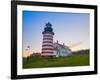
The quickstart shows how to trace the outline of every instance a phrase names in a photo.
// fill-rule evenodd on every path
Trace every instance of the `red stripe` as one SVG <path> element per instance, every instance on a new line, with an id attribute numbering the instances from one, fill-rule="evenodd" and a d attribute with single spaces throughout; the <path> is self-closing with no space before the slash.
<path id="1" fill-rule="evenodd" d="M 52 52 L 54 50 L 48 50 L 46 49 L 45 51 L 45 49 L 41 51 L 46 52 Z"/>
<path id="2" fill-rule="evenodd" d="M 43 34 L 46 35 L 51 35 L 53 34 L 45 33 L 47 34 Z"/>
<path id="3" fill-rule="evenodd" d="M 42 47 L 46 46 L 50 46 L 53 47 L 53 45 L 42 45 Z"/>
<path id="4" fill-rule="evenodd" d="M 42 34 L 50 34 L 54 35 L 54 33 L 52 32 L 42 32 Z"/>
<path id="5" fill-rule="evenodd" d="M 51 41 L 43 41 L 43 43 L 54 43 Z"/>
<path id="6" fill-rule="evenodd" d="M 42 48 L 42 50 L 55 50 L 52 48 Z"/>
<path id="7" fill-rule="evenodd" d="M 47 53 L 54 53 L 52 52 L 41 52 L 43 53 L 41 54 L 45 53 L 49 54 Z"/>
<path id="8" fill-rule="evenodd" d="M 46 38 L 53 39 L 53 37 L 42 37 L 45 39 Z"/>

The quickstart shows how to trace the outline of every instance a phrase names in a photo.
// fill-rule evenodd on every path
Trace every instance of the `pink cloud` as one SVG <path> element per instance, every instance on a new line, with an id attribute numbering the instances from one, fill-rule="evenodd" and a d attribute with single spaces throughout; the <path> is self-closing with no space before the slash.
<path id="1" fill-rule="evenodd" d="M 69 45 L 70 48 L 79 46 L 83 43 L 81 42 L 70 42 Z"/>

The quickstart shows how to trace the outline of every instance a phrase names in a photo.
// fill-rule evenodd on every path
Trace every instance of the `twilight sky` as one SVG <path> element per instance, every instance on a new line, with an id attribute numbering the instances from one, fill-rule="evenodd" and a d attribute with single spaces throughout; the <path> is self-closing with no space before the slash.
<path id="1" fill-rule="evenodd" d="M 42 41 L 43 37 L 42 32 L 44 28 L 46 23 L 49 21 L 52 25 L 53 30 L 55 34 L 54 37 L 54 42 L 59 41 L 59 43 L 63 44 L 63 43 L 68 46 L 73 50 L 71 51 L 75 51 L 83 49 L 89 49 L 90 41 L 89 43 L 90 35 L 90 21 L 89 19 L 90 15 L 86 13 L 69 13 L 65 12 L 67 13 L 57 12 L 44 12 L 28 11 L 23 11 L 23 16 L 22 20 L 23 19 L 22 23 L 24 24 L 22 26 L 23 30 L 22 28 L 23 32 L 22 30 L 23 38 L 23 53 L 27 48 L 27 46 L 30 46 L 30 52 L 41 52 L 42 45 Z"/>

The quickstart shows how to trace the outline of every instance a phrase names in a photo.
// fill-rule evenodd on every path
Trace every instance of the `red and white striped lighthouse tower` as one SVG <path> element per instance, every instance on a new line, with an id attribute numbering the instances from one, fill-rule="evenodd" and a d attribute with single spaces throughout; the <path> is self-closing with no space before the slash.
<path id="1" fill-rule="evenodd" d="M 40 55 L 45 56 L 53 56 L 54 54 L 53 40 L 53 37 L 54 33 L 52 28 L 52 24 L 49 22 L 45 25 L 46 27 L 44 29 L 43 33 L 42 31 L 43 36 L 42 49 L 42 54 Z"/>

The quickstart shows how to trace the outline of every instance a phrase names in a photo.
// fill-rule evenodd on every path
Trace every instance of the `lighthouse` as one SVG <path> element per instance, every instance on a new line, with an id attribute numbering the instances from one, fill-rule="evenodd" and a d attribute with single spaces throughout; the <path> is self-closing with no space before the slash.
<path id="1" fill-rule="evenodd" d="M 41 55 L 44 56 L 53 56 L 54 54 L 53 40 L 53 36 L 54 34 L 52 26 L 53 25 L 49 22 L 45 24 L 45 27 L 43 33 L 42 31 L 43 37 L 42 47 L 42 51 Z"/>

